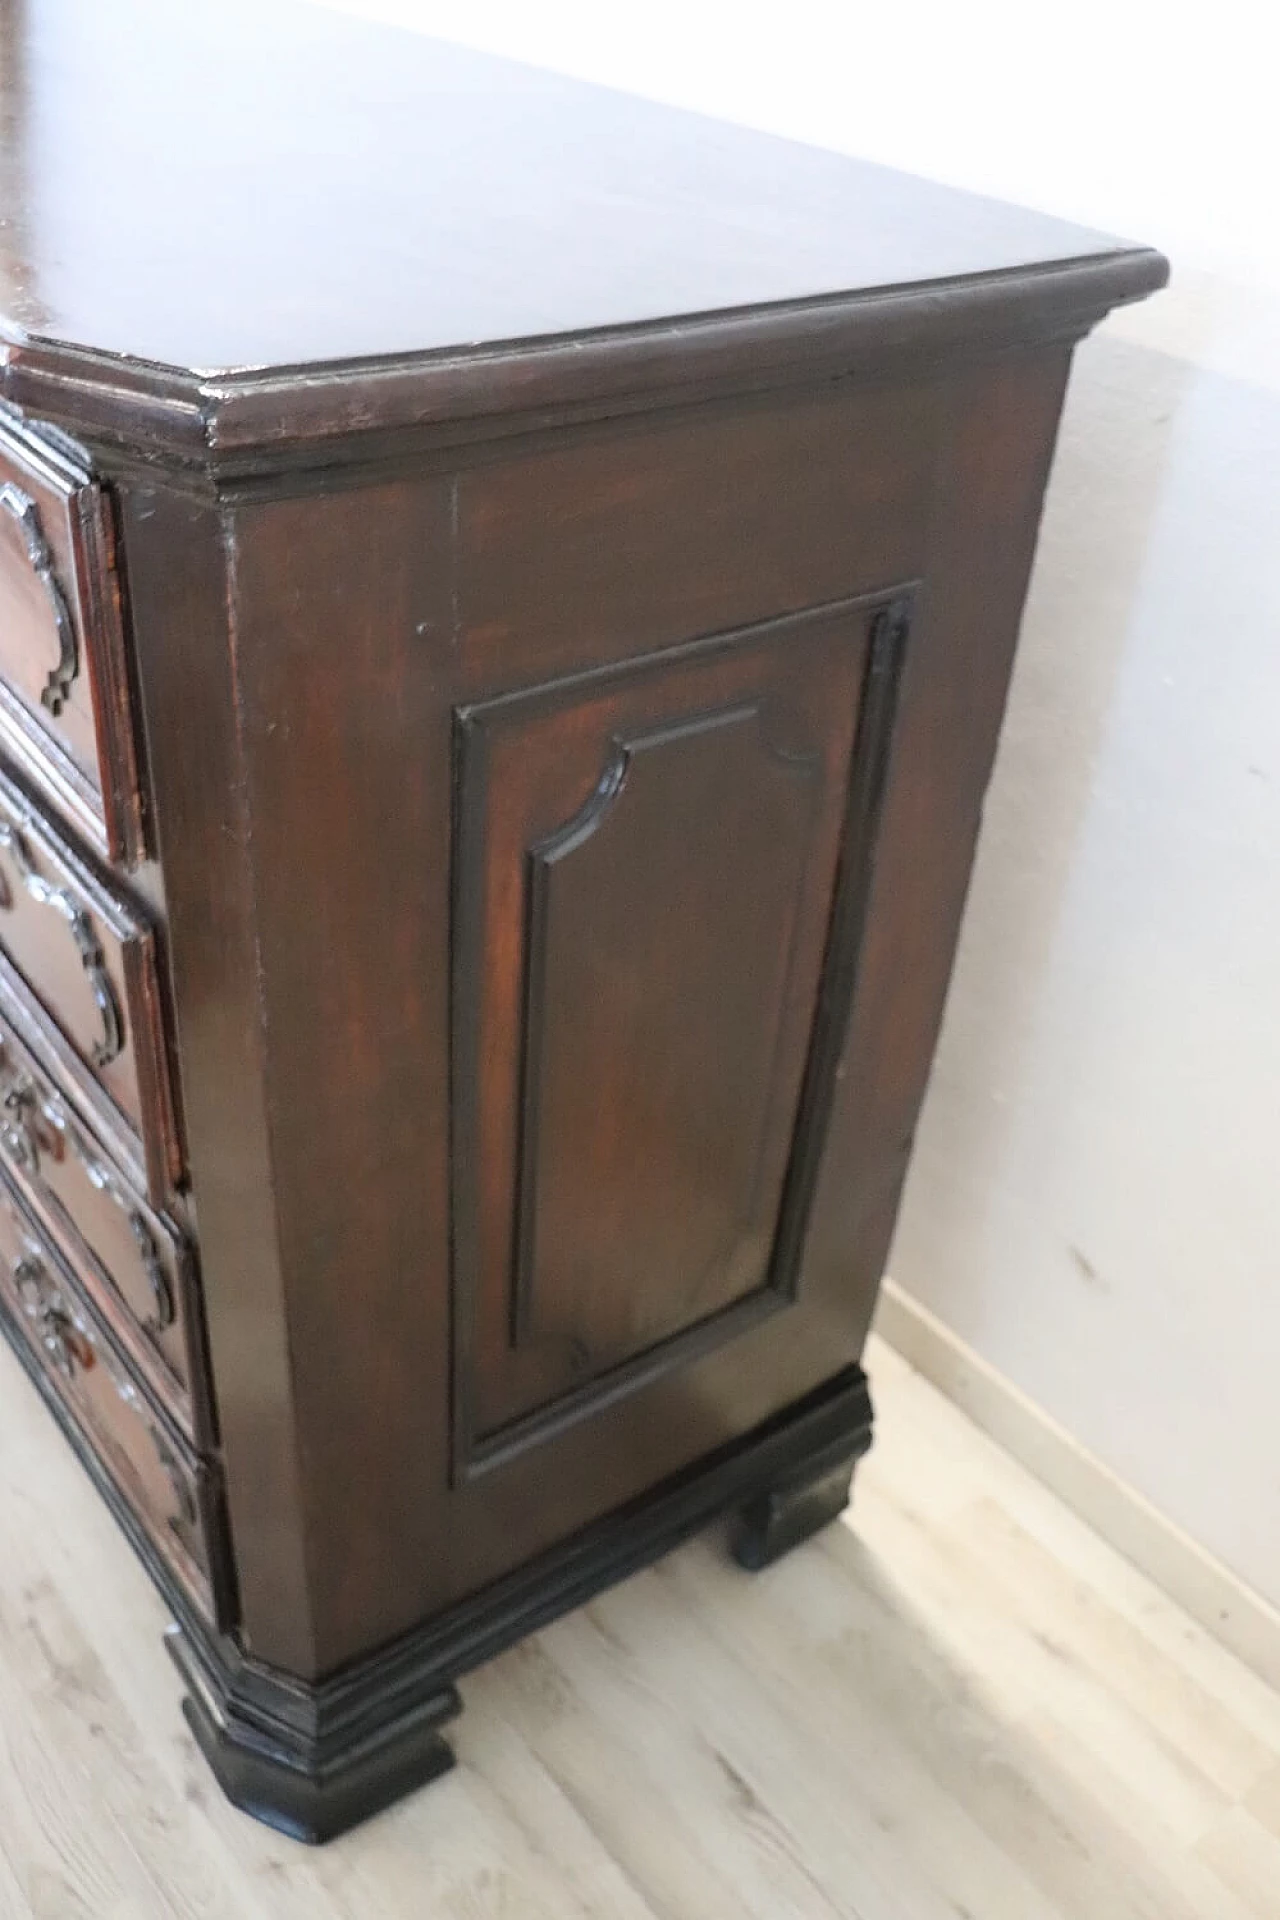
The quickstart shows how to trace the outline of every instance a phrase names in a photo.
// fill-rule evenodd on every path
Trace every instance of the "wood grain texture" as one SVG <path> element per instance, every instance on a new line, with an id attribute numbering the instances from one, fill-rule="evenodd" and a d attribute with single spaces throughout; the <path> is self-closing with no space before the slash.
<path id="1" fill-rule="evenodd" d="M 178 17 L 155 0 L 124 0 L 108 32 L 84 0 L 25 0 L 17 7 L 26 56 L 5 79 L 21 96 L 19 121 L 52 120 L 63 143 L 39 184 L 63 208 L 71 191 L 82 234 L 93 229 L 98 182 L 75 175 L 76 153 L 108 151 L 114 243 L 109 253 L 57 245 L 52 209 L 38 197 L 22 208 L 29 280 L 11 318 L 28 333 L 173 367 L 220 371 L 421 352 L 599 330 L 636 322 L 986 273 L 1126 251 L 1121 242 L 1069 223 L 436 40 L 276 0 L 262 7 L 197 0 Z M 209 145 L 233 130 L 241 143 L 235 168 L 210 169 Z M 164 126 L 184 130 L 163 173 L 151 163 Z M 206 197 L 200 235 L 183 216 L 196 192 Z M 152 111 L 146 132 L 133 117 L 144 98 Z M 450 181 L 447 208 L 430 187 Z"/>
<path id="2" fill-rule="evenodd" d="M 182 1180 L 183 1160 L 176 1103 L 170 1075 L 159 979 L 156 929 L 146 911 L 118 884 L 91 865 L 78 846 L 0 769 L 0 943 L 5 959 L 30 985 L 79 1056 L 85 1070 L 133 1127 L 147 1168 L 148 1192 L 156 1205 L 163 1205 Z"/>
<path id="3" fill-rule="evenodd" d="M 864 1455 L 870 1445 L 872 1413 L 864 1373 L 853 1366 L 776 1418 L 577 1534 L 388 1645 L 312 1685 L 246 1656 L 233 1638 L 209 1635 L 208 1625 L 152 1566 L 177 1617 L 166 1641 L 187 1689 L 182 1709 L 232 1803 L 294 1837 L 318 1843 L 340 1834 L 452 1764 L 452 1751 L 439 1732 L 460 1710 L 455 1681 L 548 1620 L 558 1617 L 676 1546 L 717 1517 L 774 1490 L 796 1508 L 795 1540 L 832 1518 L 830 1507 L 794 1502 L 795 1491 L 839 1459 L 847 1463 Z"/>
<path id="4" fill-rule="evenodd" d="M 153 1211 L 113 1160 L 100 1132 L 76 1115 L 38 1059 L 39 1035 L 24 1026 L 12 1001 L 6 1005 L 0 1041 L 0 1149 L 11 1179 L 75 1270 L 184 1430 L 198 1445 L 213 1445 L 214 1431 L 203 1327 L 203 1306 L 196 1281 L 194 1251 L 181 1225 Z"/>
<path id="5" fill-rule="evenodd" d="M 918 358 L 982 336 L 988 344 L 1085 328 L 1111 304 L 1150 292 L 1167 271 L 1158 255 L 1097 233 L 850 159 L 287 0 L 124 1 L 107 16 L 90 0 L 7 0 L 0 168 L 8 189 L 5 392 L 38 412 L 141 445 L 234 462 L 237 453 L 295 465 L 314 444 L 373 433 L 443 420 L 580 408 L 613 411 L 643 393 L 807 379 L 892 349 Z M 33 156 L 35 127 L 59 129 Z M 945 299 L 920 300 L 921 282 L 947 290 Z"/>
<path id="6" fill-rule="evenodd" d="M 8 1920 L 91 1913 L 140 1920 L 364 1920 L 443 1912 L 581 1920 L 670 1920 L 670 1916 L 900 1920 L 1153 1920 L 1272 1920 L 1280 1762 L 1279 1700 L 889 1353 L 872 1345 L 871 1363 L 885 1439 L 859 1472 L 855 1536 L 838 1527 L 764 1575 L 749 1579 L 703 1539 L 499 1659 L 468 1681 L 455 1771 L 323 1854 L 306 1853 L 234 1812 L 213 1791 L 173 1704 L 171 1679 L 155 1644 L 163 1609 L 65 1449 L 49 1447 L 46 1417 L 11 1356 L 0 1353 L 0 1708 L 0 1908 Z"/>
<path id="7" fill-rule="evenodd" d="M 58 1403 L 68 1424 L 97 1457 L 136 1526 L 184 1595 L 209 1623 L 229 1624 L 233 1611 L 217 1472 L 190 1452 L 158 1402 L 150 1398 L 111 1329 L 4 1175 L 0 1175 L 0 1301 L 7 1334 L 48 1397 Z"/>
<path id="8" fill-rule="evenodd" d="M 456 479 L 458 640 L 464 672 L 477 688 L 528 684 L 887 587 L 912 577 L 921 561 L 942 423 L 933 385 L 890 382 L 700 410 L 566 437 L 464 467 Z"/>
<path id="9" fill-rule="evenodd" d="M 859 1358 L 936 1031 L 1016 629 L 1066 362 L 1057 352 L 820 404 L 750 403 L 580 438 L 292 498 L 243 497 L 217 511 L 153 481 L 122 486 L 141 690 L 164 871 L 177 1029 L 244 1634 L 256 1657 L 313 1679 L 412 1628 L 768 1419 Z M 707 1118 L 746 1072 L 771 1193 L 714 1299 L 743 1318 L 723 1325 L 691 1304 L 689 1219 L 654 1208 L 584 1260 L 576 1297 L 612 1286 L 617 1315 L 652 1315 L 651 1339 L 594 1326 L 600 1350 L 581 1396 L 564 1341 L 509 1345 L 527 954 L 523 861 L 585 804 L 619 738 L 759 700 L 776 709 L 763 737 L 821 758 L 816 811 L 784 859 L 752 810 L 760 749 L 725 782 L 706 734 L 685 744 L 686 784 L 712 777 L 725 856 L 702 852 L 659 782 L 616 874 L 573 921 L 579 948 L 556 961 L 564 993 L 613 913 L 615 958 L 626 958 L 626 909 L 675 902 L 693 948 L 680 987 L 705 1001 L 714 964 L 724 1017 L 694 1076 Z M 857 833 L 850 757 L 864 672 L 867 614 L 823 628 L 825 596 L 893 593 L 913 576 L 926 582 Z M 654 1117 L 627 1121 L 618 1069 L 647 1051 L 615 1047 L 583 1011 L 596 1087 L 573 1124 L 617 1127 L 617 1170 L 661 1159 L 666 1096 L 646 1059 Z M 742 861 L 777 880 L 775 907 L 742 924 L 711 906 L 719 876 Z M 523 1106 L 575 1085 L 568 1000 Z M 483 834 L 472 833 L 469 765 L 453 759 L 456 728 L 491 733 Z M 788 870 L 799 851 L 797 974 L 755 988 L 766 950 L 782 955 Z M 651 966 L 636 971 L 637 1017 L 655 1018 L 669 959 L 649 928 Z M 771 1303 L 761 1256 L 785 1227 L 789 1275 L 766 1318 L 734 1299 Z M 797 1081 L 821 1021 L 824 1064 L 798 1128 Z M 679 1365 L 647 1368 L 660 1337 L 705 1325 Z M 747 1053 L 746 1000 L 778 1043 L 776 1063 Z M 602 1189 L 565 1188 L 600 1225 Z M 469 929 L 472 902 L 492 887 L 483 933 Z M 782 1169 L 803 1198 L 778 1213 Z M 468 1271 L 473 1216 L 486 1235 Z M 674 1131 L 693 1150 L 693 1109 Z"/>
<path id="10" fill-rule="evenodd" d="M 140 711 L 158 787 L 165 792 L 164 822 L 158 834 L 169 910 L 166 953 L 176 1012 L 176 1037 L 205 1270 L 205 1298 L 242 1602 L 248 1621 L 269 1613 L 277 1625 L 276 1656 L 305 1668 L 314 1658 L 288 1338 L 269 1184 L 270 1148 L 262 1082 L 252 879 L 246 856 L 251 832 L 238 730 L 236 656 L 229 631 L 222 521 L 210 504 L 144 482 L 120 497 L 132 565 L 133 638 L 139 678 Z"/>
<path id="11" fill-rule="evenodd" d="M 133 867 L 145 852 L 145 813 L 132 708 L 114 522 L 109 497 L 73 449 L 28 429 L 19 435 L 0 421 L 0 733 L 6 751 L 100 852 Z"/>
<path id="12" fill-rule="evenodd" d="M 773 1262 L 805 1064 L 820 986 L 875 606 L 854 605 L 695 643 L 460 710 L 454 910 L 454 1208 L 455 1444 L 464 1467 L 477 1440 L 572 1393 L 620 1391 L 619 1368 L 676 1366 L 714 1339 L 717 1313 L 784 1305 L 794 1297 L 794 1269 Z"/>
<path id="13" fill-rule="evenodd" d="M 51 1085 L 94 1124 L 122 1174 L 198 1244 L 212 1388 L 195 1474 L 226 1491 L 231 1554 L 209 1556 L 221 1632 L 211 1637 L 92 1447 L 81 1455 L 174 1606 L 190 1721 L 231 1795 L 307 1838 L 326 1838 L 441 1768 L 458 1673 L 744 1502 L 743 1559 L 761 1565 L 837 1511 L 872 1424 L 860 1358 L 934 1044 L 1006 686 L 1071 344 L 1111 306 L 1162 284 L 1158 254 L 915 180 L 284 1 L 0 1 L 0 405 L 8 454 L 67 470 L 45 504 L 95 503 L 47 547 L 18 490 L 1 495 L 0 581 L 72 727 L 59 747 L 0 726 L 19 762 L 0 776 L 0 1004 L 16 1007 Z M 80 819 L 93 734 L 111 854 L 155 853 L 124 882 L 66 848 L 28 788 Z M 82 711 L 58 572 L 128 631 Z M 785 1906 L 814 1884 L 788 1838 L 759 1883 Z M 140 770 L 135 846 L 111 811 L 130 742 Z M 711 1774 L 753 1811 L 750 1770 L 735 1745 Z M 145 1355 L 137 1391 L 168 1388 Z"/>

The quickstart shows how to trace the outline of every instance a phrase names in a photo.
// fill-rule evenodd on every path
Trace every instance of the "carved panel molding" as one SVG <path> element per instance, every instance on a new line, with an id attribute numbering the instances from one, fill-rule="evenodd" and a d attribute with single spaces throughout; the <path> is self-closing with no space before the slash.
<path id="1" fill-rule="evenodd" d="M 468 706 L 456 715 L 452 1024 L 454 1071 L 452 1162 L 455 1481 L 471 1478 L 790 1305 L 795 1298 L 823 1121 L 832 1095 L 856 972 L 877 812 L 885 774 L 909 602 L 903 594 L 828 606 Z"/>

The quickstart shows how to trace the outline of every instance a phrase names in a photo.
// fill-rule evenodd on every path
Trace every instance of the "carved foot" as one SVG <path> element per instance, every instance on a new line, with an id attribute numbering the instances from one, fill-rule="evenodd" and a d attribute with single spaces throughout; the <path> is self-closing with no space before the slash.
<path id="1" fill-rule="evenodd" d="M 847 1502 L 853 1464 L 872 1444 L 872 1409 L 864 1373 L 851 1365 L 739 1443 L 549 1552 L 532 1573 L 526 1568 L 322 1681 L 309 1682 L 247 1656 L 231 1636 L 214 1636 L 172 1591 L 168 1596 L 180 1623 L 169 1630 L 166 1643 L 186 1686 L 183 1712 L 227 1798 L 252 1816 L 297 1839 L 317 1844 L 338 1835 L 449 1768 L 454 1758 L 440 1731 L 461 1709 L 454 1679 L 609 1585 L 649 1563 L 738 1505 L 735 1553 L 743 1567 L 758 1569 L 835 1517 Z"/>
<path id="2" fill-rule="evenodd" d="M 344 1832 L 450 1768 L 455 1757 L 438 1729 L 460 1711 L 460 1697 L 451 1685 L 418 1700 L 346 1700 L 334 1682 L 313 1687 L 246 1662 L 224 1664 L 177 1626 L 170 1628 L 165 1641 L 187 1687 L 182 1711 L 226 1798 L 246 1813 L 295 1839 L 318 1845 Z"/>
<path id="3" fill-rule="evenodd" d="M 870 1445 L 870 1427 L 851 1449 L 846 1441 L 835 1458 L 829 1453 L 820 1461 L 808 1463 L 802 1472 L 757 1493 L 738 1510 L 731 1536 L 731 1550 L 739 1565 L 751 1572 L 760 1570 L 834 1520 L 849 1503 L 852 1475 L 857 1461 Z"/>

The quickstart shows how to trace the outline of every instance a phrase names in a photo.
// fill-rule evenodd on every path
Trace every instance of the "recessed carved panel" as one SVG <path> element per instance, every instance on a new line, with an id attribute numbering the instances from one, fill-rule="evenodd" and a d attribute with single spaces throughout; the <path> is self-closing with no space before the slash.
<path id="1" fill-rule="evenodd" d="M 764 1283 L 795 1086 L 793 1064 L 778 1058 L 813 815 L 820 796 L 821 755 L 813 744 L 784 748 L 771 738 L 767 707 L 748 703 L 612 738 L 605 770 L 585 810 L 530 853 L 514 1328 L 516 1342 L 562 1341 L 574 1366 L 595 1375 L 636 1355 Z"/>
<path id="2" fill-rule="evenodd" d="M 519 1445 L 789 1304 L 805 1198 L 799 1118 L 814 1086 L 813 1044 L 857 761 L 855 747 L 875 608 L 862 604 L 810 613 L 476 705 L 459 713 L 454 904 L 454 1110 L 455 1468 L 462 1474 Z"/>

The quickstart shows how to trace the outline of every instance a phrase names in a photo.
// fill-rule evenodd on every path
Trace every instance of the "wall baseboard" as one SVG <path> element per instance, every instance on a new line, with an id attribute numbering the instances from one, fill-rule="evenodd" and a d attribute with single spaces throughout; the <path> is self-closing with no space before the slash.
<path id="1" fill-rule="evenodd" d="M 1122 1480 L 928 1310 L 888 1279 L 882 1289 L 874 1330 L 892 1348 L 1206 1630 L 1273 1687 L 1280 1689 L 1280 1613 Z"/>

